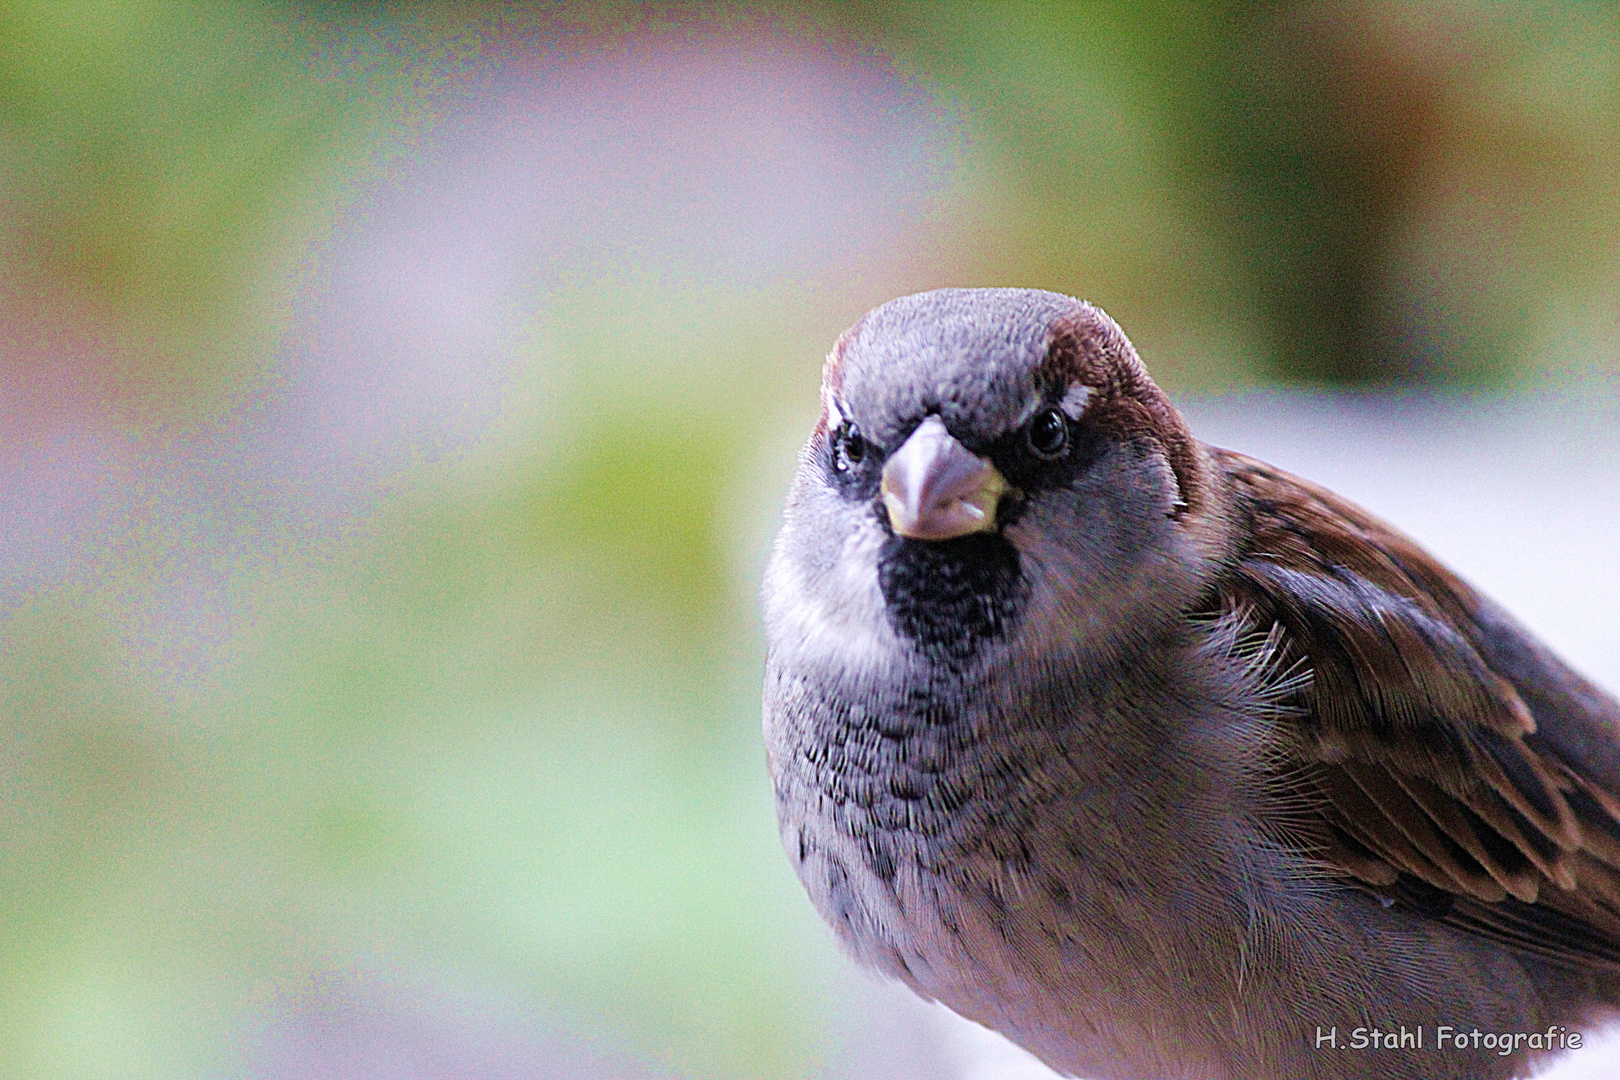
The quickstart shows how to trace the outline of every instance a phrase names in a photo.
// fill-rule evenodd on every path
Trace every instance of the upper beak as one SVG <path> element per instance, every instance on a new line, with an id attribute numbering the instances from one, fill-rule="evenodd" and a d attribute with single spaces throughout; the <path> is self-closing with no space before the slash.
<path id="1" fill-rule="evenodd" d="M 1010 486 L 993 464 L 971 453 L 951 435 L 938 415 L 929 415 L 886 461 L 882 474 L 881 491 L 893 531 L 900 536 L 925 540 L 942 540 L 995 529 L 997 503 Z"/>

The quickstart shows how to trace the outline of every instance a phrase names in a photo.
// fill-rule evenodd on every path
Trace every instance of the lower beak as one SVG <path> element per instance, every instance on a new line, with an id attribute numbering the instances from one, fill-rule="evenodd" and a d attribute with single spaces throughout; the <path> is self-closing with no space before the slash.
<path id="1" fill-rule="evenodd" d="M 881 491 L 893 531 L 900 536 L 925 540 L 942 540 L 995 529 L 997 502 L 1011 487 L 992 463 L 971 453 L 951 435 L 938 415 L 930 415 L 888 459 L 882 472 Z"/>

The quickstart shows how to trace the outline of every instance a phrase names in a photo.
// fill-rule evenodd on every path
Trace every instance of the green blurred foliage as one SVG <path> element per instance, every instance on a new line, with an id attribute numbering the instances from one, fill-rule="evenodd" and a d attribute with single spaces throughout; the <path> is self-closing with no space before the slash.
<path id="1" fill-rule="evenodd" d="M 289 207 L 284 202 L 314 172 L 322 155 L 374 106 L 342 79 L 319 77 L 316 41 L 287 16 L 263 5 L 89 0 L 62 3 L 13 0 L 0 7 L 0 103 L 8 158 L 7 270 L 25 277 L 21 286 L 147 334 L 191 330 L 202 336 L 255 302 L 266 248 Z M 196 338 L 166 352 L 170 364 L 199 360 Z M 126 372 L 137 383 L 151 372 Z"/>
<path id="2" fill-rule="evenodd" d="M 1620 135 L 1620 9 L 1601 3 L 1534 5 L 1273 5 L 1255 5 L 1234 17 L 1212 69 L 1226 74 L 1203 111 L 1211 136 L 1206 155 L 1229 180 L 1222 210 L 1233 226 L 1245 267 L 1268 315 L 1275 364 L 1294 378 L 1345 383 L 1497 382 L 1512 374 L 1537 336 L 1534 309 L 1551 293 L 1597 280 L 1612 290 L 1617 202 L 1615 139 Z"/>

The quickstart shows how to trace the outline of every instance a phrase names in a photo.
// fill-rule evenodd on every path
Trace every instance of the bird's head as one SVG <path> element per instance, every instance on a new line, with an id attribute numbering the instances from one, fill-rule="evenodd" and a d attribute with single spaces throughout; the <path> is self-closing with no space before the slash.
<path id="1" fill-rule="evenodd" d="M 764 591 L 773 646 L 803 649 L 849 671 L 881 669 L 900 661 L 965 668 L 1002 649 L 1048 659 L 1077 650 L 1102 660 L 1162 630 L 1196 598 L 1219 558 L 1226 531 L 1213 492 L 1206 452 L 1153 381 L 1120 328 L 1097 307 L 1056 293 L 1016 289 L 949 289 L 903 297 L 870 311 L 838 340 L 824 367 L 821 418 L 803 453 Z"/>

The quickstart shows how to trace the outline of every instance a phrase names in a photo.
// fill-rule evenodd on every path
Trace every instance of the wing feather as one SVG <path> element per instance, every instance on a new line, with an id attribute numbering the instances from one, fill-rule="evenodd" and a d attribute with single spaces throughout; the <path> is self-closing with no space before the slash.
<path id="1" fill-rule="evenodd" d="M 1620 704 L 1564 667 L 1474 590 L 1397 530 L 1336 495 L 1242 455 L 1212 450 L 1250 539 L 1236 555 L 1214 601 L 1225 612 L 1244 612 L 1256 633 L 1272 633 L 1277 665 L 1308 668 L 1276 722 L 1278 746 L 1264 758 L 1287 791 L 1291 832 L 1315 858 L 1390 901 L 1407 904 L 1461 928 L 1566 965 L 1620 970 L 1620 792 L 1611 789 L 1614 765 L 1591 760 L 1592 750 L 1620 751 Z"/>

